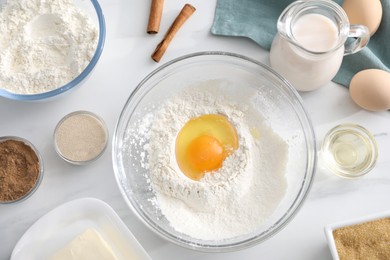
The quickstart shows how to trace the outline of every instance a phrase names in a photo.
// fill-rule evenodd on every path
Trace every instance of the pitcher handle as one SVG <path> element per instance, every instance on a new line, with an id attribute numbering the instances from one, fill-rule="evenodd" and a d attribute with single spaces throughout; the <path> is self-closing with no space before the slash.
<path id="1" fill-rule="evenodd" d="M 368 29 L 366 26 L 362 25 L 350 25 L 350 29 L 348 37 L 353 39 L 348 39 L 345 45 L 344 55 L 348 55 L 353 54 L 359 51 L 363 48 L 368 44 L 370 38 L 370 34 Z"/>

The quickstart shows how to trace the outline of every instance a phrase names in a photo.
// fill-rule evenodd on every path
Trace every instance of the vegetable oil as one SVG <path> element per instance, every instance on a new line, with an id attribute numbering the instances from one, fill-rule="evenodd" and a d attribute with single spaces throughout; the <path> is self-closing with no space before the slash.
<path id="1" fill-rule="evenodd" d="M 368 130 L 361 126 L 353 124 L 344 124 L 335 127 L 328 132 L 324 140 L 322 147 L 322 154 L 327 167 L 339 175 L 345 177 L 356 177 L 361 176 L 369 172 L 375 165 L 377 157 L 377 145 L 375 139 Z"/>

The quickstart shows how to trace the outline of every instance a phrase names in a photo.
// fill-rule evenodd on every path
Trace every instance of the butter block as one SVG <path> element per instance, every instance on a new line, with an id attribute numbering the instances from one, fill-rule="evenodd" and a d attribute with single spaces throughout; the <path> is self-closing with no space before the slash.
<path id="1" fill-rule="evenodd" d="M 52 256 L 49 260 L 118 260 L 111 248 L 98 232 L 94 229 L 87 229 L 87 230 L 75 238 L 67 245 Z"/>

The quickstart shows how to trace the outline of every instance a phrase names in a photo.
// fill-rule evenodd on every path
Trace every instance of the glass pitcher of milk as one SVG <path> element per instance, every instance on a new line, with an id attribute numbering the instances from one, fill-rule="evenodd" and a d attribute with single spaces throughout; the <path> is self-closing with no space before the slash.
<path id="1" fill-rule="evenodd" d="M 367 27 L 360 25 L 350 25 L 347 15 L 341 7 L 335 2 L 328 0 L 309 0 L 305 1 L 296 1 L 291 4 L 283 11 L 278 20 L 277 25 L 278 32 L 273 41 L 270 52 L 270 57 L 271 67 L 283 76 L 299 91 L 309 91 L 317 89 L 332 80 L 340 68 L 342 61 L 344 55 L 348 55 L 357 52 L 367 45 L 370 37 Z"/>

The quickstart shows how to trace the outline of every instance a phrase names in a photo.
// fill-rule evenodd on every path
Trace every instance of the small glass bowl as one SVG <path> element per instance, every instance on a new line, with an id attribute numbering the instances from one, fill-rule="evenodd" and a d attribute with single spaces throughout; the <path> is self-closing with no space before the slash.
<path id="1" fill-rule="evenodd" d="M 12 140 L 22 142 L 28 146 L 33 150 L 37 157 L 39 162 L 40 167 L 38 176 L 36 181 L 34 185 L 27 193 L 20 197 L 14 200 L 8 201 L 0 201 L 0 204 L 12 204 L 21 202 L 32 196 L 35 191 L 37 190 L 41 183 L 43 178 L 44 169 L 43 160 L 39 152 L 35 146 L 32 143 L 25 139 L 20 137 L 12 136 L 2 136 L 4 137 L 0 137 L 0 143 L 10 140 Z"/>
<path id="2" fill-rule="evenodd" d="M 324 138 L 321 149 L 322 157 L 325 163 L 325 166 L 338 176 L 349 178 L 354 178 L 363 176 L 373 169 L 376 163 L 378 153 L 377 144 L 372 134 L 365 128 L 359 125 L 347 123 L 339 125 L 331 129 Z"/>
<path id="3" fill-rule="evenodd" d="M 68 114 L 61 119 L 57 125 L 54 132 L 54 143 L 55 149 L 59 156 L 66 161 L 72 164 L 79 165 L 84 165 L 92 162 L 98 159 L 104 152 L 107 146 L 109 136 L 107 127 L 103 119 L 97 115 L 91 112 L 87 111 L 79 110 L 81 111 L 76 111 Z M 69 119 L 73 117 L 79 116 L 82 115 L 88 116 L 93 119 L 99 128 L 103 132 L 104 138 L 104 144 L 99 148 L 100 150 L 96 152 L 93 156 L 89 156 L 88 158 L 84 160 L 82 159 L 78 160 L 66 154 L 61 148 L 58 143 L 57 136 L 59 130 L 63 123 Z M 78 141 L 82 142 L 85 136 L 70 136 L 67 138 L 83 138 L 78 140 L 72 140 L 74 141 Z M 81 127 L 78 132 L 81 133 L 82 124 L 77 127 Z M 86 150 L 83 152 L 92 152 Z M 81 152 L 73 150 L 75 152 Z"/>

